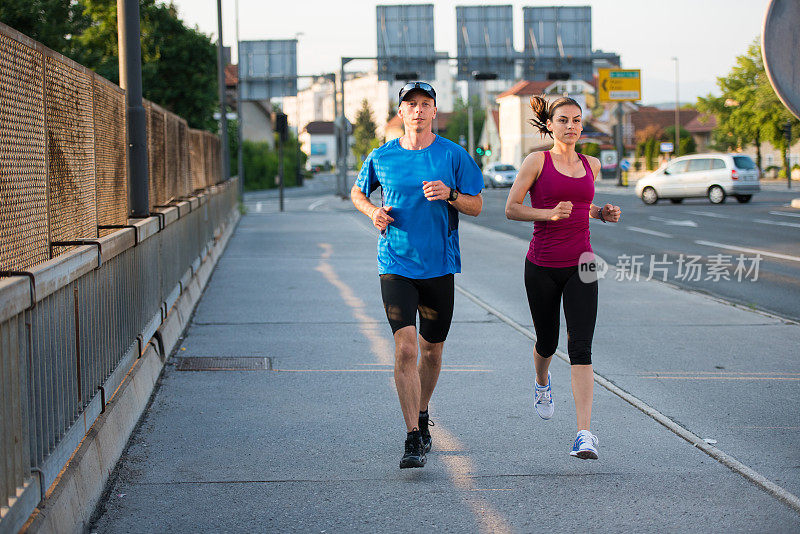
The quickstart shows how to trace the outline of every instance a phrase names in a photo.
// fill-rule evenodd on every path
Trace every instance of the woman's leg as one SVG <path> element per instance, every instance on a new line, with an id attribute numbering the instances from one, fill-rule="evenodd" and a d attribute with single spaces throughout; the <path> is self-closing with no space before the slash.
<path id="1" fill-rule="evenodd" d="M 560 319 L 561 288 L 552 277 L 549 269 L 537 266 L 526 259 L 525 266 L 525 284 L 529 306 L 537 338 L 533 355 L 536 372 L 536 382 L 541 386 L 547 385 L 549 365 L 556 350 L 558 342 Z"/>
<path id="2" fill-rule="evenodd" d="M 586 283 L 580 280 L 577 269 L 564 286 L 563 298 L 564 302 L 564 312 L 567 324 L 568 338 L 568 349 L 571 365 L 571 373 L 572 387 L 575 404 L 578 430 L 590 430 L 592 401 L 593 401 L 593 370 L 591 362 L 591 348 L 597 313 L 598 288 L 597 281 Z"/>

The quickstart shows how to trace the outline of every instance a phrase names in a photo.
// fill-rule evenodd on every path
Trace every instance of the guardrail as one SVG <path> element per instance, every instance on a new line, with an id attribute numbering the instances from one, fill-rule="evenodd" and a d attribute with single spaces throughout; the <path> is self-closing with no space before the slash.
<path id="1" fill-rule="evenodd" d="M 124 91 L 96 74 L 0 23 L 0 277 L 0 532 L 16 532 L 39 503 L 148 344 L 154 344 L 164 358 L 163 342 L 154 334 L 223 230 L 234 220 L 237 201 L 236 179 L 221 183 L 220 139 L 210 133 L 189 129 L 185 120 L 147 101 L 151 218 L 129 220 Z"/>

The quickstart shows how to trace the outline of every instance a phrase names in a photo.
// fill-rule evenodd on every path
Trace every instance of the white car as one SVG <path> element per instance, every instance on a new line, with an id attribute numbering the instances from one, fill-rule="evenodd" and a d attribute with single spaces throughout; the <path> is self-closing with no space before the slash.
<path id="1" fill-rule="evenodd" d="M 483 170 L 484 186 L 493 188 L 500 187 L 511 187 L 517 175 L 517 170 L 513 165 L 501 163 L 490 163 Z"/>
<path id="2" fill-rule="evenodd" d="M 750 157 L 742 154 L 725 154 L 710 153 L 689 155 L 676 158 L 654 172 L 637 181 L 636 186 L 636 193 L 645 204 L 653 204 L 662 198 L 667 198 L 674 203 L 681 203 L 684 198 L 699 197 L 707 197 L 711 203 L 718 204 L 724 202 L 727 196 L 733 196 L 741 203 L 749 202 L 753 194 L 760 191 L 759 179 L 760 175 L 758 168 Z"/>

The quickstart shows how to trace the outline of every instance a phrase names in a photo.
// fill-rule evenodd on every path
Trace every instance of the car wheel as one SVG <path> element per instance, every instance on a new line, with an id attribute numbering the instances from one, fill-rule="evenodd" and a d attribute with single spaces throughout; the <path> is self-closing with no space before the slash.
<path id="1" fill-rule="evenodd" d="M 655 204 L 658 200 L 658 196 L 654 188 L 650 187 L 646 187 L 642 192 L 641 198 L 644 203 L 648 205 Z"/>
<path id="2" fill-rule="evenodd" d="M 682 198 L 671 198 L 670 201 L 674 204 L 678 204 L 682 203 L 684 199 Z"/>
<path id="3" fill-rule="evenodd" d="M 753 195 L 737 195 L 736 198 L 739 203 L 747 203 L 751 200 L 752 196 Z"/>
<path id="4" fill-rule="evenodd" d="M 718 185 L 714 185 L 709 188 L 708 193 L 708 197 L 711 203 L 715 204 L 719 204 L 724 202 L 726 197 L 724 190 Z"/>

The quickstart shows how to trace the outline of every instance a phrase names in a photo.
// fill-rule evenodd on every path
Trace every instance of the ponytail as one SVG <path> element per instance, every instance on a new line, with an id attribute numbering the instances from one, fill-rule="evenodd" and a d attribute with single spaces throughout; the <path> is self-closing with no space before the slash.
<path id="1" fill-rule="evenodd" d="M 533 116 L 529 121 L 532 126 L 539 131 L 542 136 L 548 135 L 552 138 L 552 133 L 547 127 L 547 121 L 552 119 L 555 111 L 560 107 L 567 105 L 573 105 L 577 107 L 582 111 L 580 104 L 572 98 L 564 96 L 556 99 L 549 104 L 543 95 L 535 95 L 530 98 L 530 106 L 533 112 Z"/>

